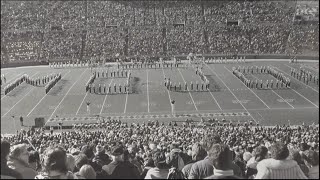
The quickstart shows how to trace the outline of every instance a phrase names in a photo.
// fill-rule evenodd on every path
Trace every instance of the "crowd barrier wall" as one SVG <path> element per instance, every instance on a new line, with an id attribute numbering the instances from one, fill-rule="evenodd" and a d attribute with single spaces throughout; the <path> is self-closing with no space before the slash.
<path id="1" fill-rule="evenodd" d="M 204 57 L 208 58 L 219 57 L 223 57 L 227 56 L 228 57 L 245 56 L 247 60 L 248 59 L 289 59 L 293 56 L 291 56 L 284 54 L 239 54 L 235 55 L 217 54 L 203 54 Z M 39 62 L 17 62 L 13 63 L 1 64 L 1 68 L 21 67 L 24 66 L 32 66 L 47 65 L 50 63 L 46 61 L 41 61 Z M 319 60 L 319 56 L 298 55 L 297 55 L 297 59 L 300 60 Z M 172 55 L 174 56 L 178 59 L 181 59 L 186 60 L 188 55 Z M 68 61 L 63 61 L 66 62 Z"/>

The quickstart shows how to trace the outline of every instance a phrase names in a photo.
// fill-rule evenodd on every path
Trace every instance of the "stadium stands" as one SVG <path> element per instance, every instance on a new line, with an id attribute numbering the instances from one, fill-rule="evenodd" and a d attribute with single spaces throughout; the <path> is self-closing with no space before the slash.
<path id="1" fill-rule="evenodd" d="M 58 61 L 77 59 L 82 60 L 92 57 L 109 58 L 118 53 L 123 56 L 147 55 L 151 56 L 164 55 L 178 55 L 192 53 L 216 54 L 235 53 L 244 54 L 248 53 L 263 54 L 317 54 L 319 44 L 318 35 L 319 30 L 318 23 L 309 25 L 299 24 L 294 25 L 294 19 L 295 13 L 311 13 L 300 8 L 311 6 L 297 5 L 288 1 L 255 2 L 245 1 L 184 2 L 182 7 L 180 2 L 127 2 L 99 1 L 87 3 L 86 1 L 80 2 L 32 2 L 14 2 L 2 1 L 1 27 L 2 41 L 3 47 L 1 52 L 6 62 L 21 61 Z M 16 35 L 19 30 L 26 33 L 18 33 L 19 41 L 27 47 L 22 48 L 15 45 L 15 38 L 11 32 Z M 226 21 L 239 21 L 239 26 L 227 26 Z M 314 7 L 311 12 L 316 16 L 318 8 Z M 33 50 L 27 50 L 29 46 L 34 46 Z"/>
<path id="2" fill-rule="evenodd" d="M 295 1 L 249 1 L 124 1 L 1 1 L 1 65 L 20 62 L 62 62 L 112 59 L 118 52 L 122 58 L 133 57 L 144 59 L 151 57 L 194 54 L 286 54 L 319 55 L 319 21 L 307 24 L 294 22 L 295 15 L 304 15 L 313 20 L 318 16 L 319 7 L 308 5 L 296 5 Z M 175 122 L 170 122 L 167 126 L 157 121 L 142 122 L 142 125 L 124 123 L 119 120 L 110 120 L 93 124 L 76 124 L 71 131 L 57 131 L 52 128 L 47 133 L 43 128 L 22 130 L 11 136 L 1 135 L 1 179 L 10 178 L 62 179 L 91 178 L 106 179 L 119 178 L 153 178 L 158 177 L 175 179 L 184 178 L 291 178 L 312 178 L 319 179 L 319 125 L 289 127 L 285 126 L 263 127 L 249 122 L 236 124 L 212 120 L 197 124 L 187 121 L 179 125 Z M 229 20 L 239 25 L 227 25 Z M 289 155 L 289 151 L 298 153 Z"/>

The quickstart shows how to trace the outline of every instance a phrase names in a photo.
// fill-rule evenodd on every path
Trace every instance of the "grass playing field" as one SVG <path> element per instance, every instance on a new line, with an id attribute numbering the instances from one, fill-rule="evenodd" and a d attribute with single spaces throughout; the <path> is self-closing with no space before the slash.
<path id="1" fill-rule="evenodd" d="M 34 126 L 34 119 L 38 117 L 44 117 L 47 125 L 57 125 L 58 121 L 48 119 L 63 118 L 64 125 L 83 122 L 90 122 L 91 120 L 82 118 L 97 116 L 119 118 L 123 121 L 132 122 L 151 120 L 156 119 L 167 122 L 172 120 L 183 121 L 187 118 L 197 120 L 203 118 L 213 117 L 219 120 L 225 119 L 234 122 L 247 122 L 251 120 L 264 125 L 288 124 L 289 119 L 291 124 L 318 124 L 319 118 L 319 86 L 313 83 L 307 85 L 290 76 L 290 67 L 299 68 L 302 64 L 315 74 L 319 75 L 318 63 L 307 62 L 291 64 L 286 61 L 262 61 L 248 62 L 244 64 L 211 64 L 205 65 L 202 71 L 210 82 L 210 92 L 180 92 L 168 91 L 164 86 L 164 77 L 169 77 L 176 82 L 200 82 L 200 77 L 190 68 L 139 69 L 132 70 L 132 76 L 135 80 L 136 93 L 130 94 L 102 95 L 85 92 L 85 84 L 91 76 L 90 68 L 73 68 L 55 69 L 45 66 L 1 69 L 1 74 L 5 74 L 8 83 L 25 74 L 34 78 L 53 73 L 62 73 L 62 78 L 46 95 L 43 87 L 37 87 L 24 83 L 5 96 L 3 90 L 4 84 L 1 88 L 1 134 L 12 133 L 17 129 L 21 129 L 19 117 L 23 116 L 25 126 Z M 249 89 L 237 78 L 232 73 L 232 67 L 240 66 L 271 65 L 291 79 L 291 89 L 263 90 Z M 108 84 L 122 84 L 126 83 L 126 78 L 104 79 L 100 78 L 94 81 Z M 172 118 L 170 100 L 176 100 L 175 109 L 178 117 Z M 254 78 L 265 80 L 274 78 L 269 75 L 254 74 Z M 91 114 L 87 114 L 86 102 L 91 102 L 90 108 Z M 11 116 L 15 116 L 14 120 Z"/>

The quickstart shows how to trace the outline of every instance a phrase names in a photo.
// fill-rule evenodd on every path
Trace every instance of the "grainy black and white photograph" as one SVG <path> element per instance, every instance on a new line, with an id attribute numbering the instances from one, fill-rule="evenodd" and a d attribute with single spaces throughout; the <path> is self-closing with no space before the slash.
<path id="1" fill-rule="evenodd" d="M 319 179 L 319 1 L 315 0 L 122 0 L 1 0 L 1 179 Z"/>

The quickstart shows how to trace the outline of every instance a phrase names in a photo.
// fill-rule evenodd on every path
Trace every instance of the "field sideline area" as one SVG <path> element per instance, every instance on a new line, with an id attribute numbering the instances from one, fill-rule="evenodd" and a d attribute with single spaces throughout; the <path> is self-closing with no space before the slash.
<path id="1" fill-rule="evenodd" d="M 183 121 L 188 118 L 198 121 L 202 118 L 206 119 L 214 117 L 219 120 L 225 119 L 229 122 L 247 122 L 251 121 L 264 125 L 288 124 L 290 119 L 291 125 L 301 125 L 303 121 L 306 125 L 314 123 L 318 125 L 319 117 L 319 86 L 312 84 L 307 85 L 290 76 L 290 67 L 298 69 L 302 64 L 306 66 L 308 70 L 319 76 L 319 63 L 307 62 L 292 64 L 286 60 L 272 61 L 260 61 L 248 62 L 244 64 L 206 64 L 202 71 L 209 80 L 211 85 L 215 84 L 215 89 L 208 92 L 178 92 L 168 91 L 164 85 L 164 77 L 173 78 L 182 84 L 186 81 L 200 81 L 199 77 L 191 69 L 185 68 L 144 69 L 146 68 L 132 70 L 132 76 L 137 78 L 138 93 L 129 94 L 105 95 L 85 93 L 85 85 L 90 77 L 91 73 L 89 68 L 66 68 L 54 69 L 47 66 L 12 68 L 1 69 L 1 74 L 6 74 L 7 84 L 24 74 L 34 78 L 53 73 L 62 73 L 62 78 L 50 91 L 46 96 L 44 87 L 37 87 L 24 83 L 5 96 L 3 90 L 6 84 L 1 86 L 1 134 L 12 133 L 21 128 L 18 117 L 23 116 L 25 126 L 33 126 L 35 117 L 44 117 L 47 125 L 55 125 L 59 122 L 47 120 L 57 116 L 65 118 L 64 125 L 76 123 L 90 122 L 90 119 L 81 119 L 87 117 L 101 116 L 114 118 L 129 122 L 136 122 L 156 119 L 167 122 L 174 120 Z M 232 67 L 243 66 L 272 66 L 291 79 L 291 89 L 263 90 L 250 89 L 232 74 Z M 125 79 L 120 78 L 116 79 L 107 79 L 103 82 L 107 84 L 124 84 Z M 172 118 L 170 100 L 176 100 L 175 106 L 177 117 Z M 87 114 L 86 107 L 86 102 L 91 102 L 91 115 Z M 15 116 L 14 121 L 11 116 Z"/>

